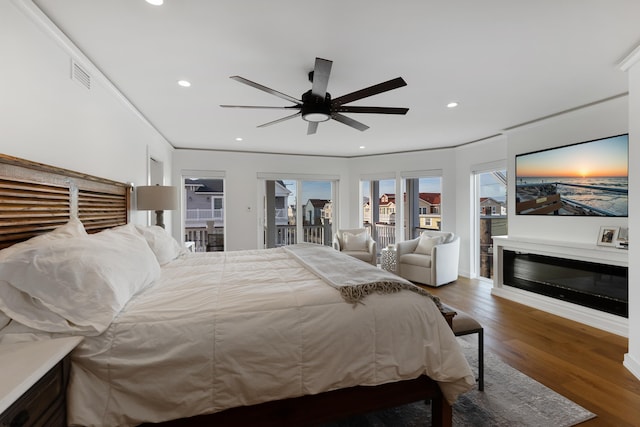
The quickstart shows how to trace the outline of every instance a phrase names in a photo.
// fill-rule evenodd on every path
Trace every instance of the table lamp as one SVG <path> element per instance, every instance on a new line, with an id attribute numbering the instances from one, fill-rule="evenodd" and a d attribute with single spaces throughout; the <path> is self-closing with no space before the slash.
<path id="1" fill-rule="evenodd" d="M 178 209 L 178 187 L 172 186 L 164 186 L 157 185 L 153 186 L 141 186 L 137 187 L 136 196 L 137 194 L 137 210 L 153 210 L 156 214 L 156 224 L 164 229 L 163 214 L 165 210 L 173 210 Z"/>

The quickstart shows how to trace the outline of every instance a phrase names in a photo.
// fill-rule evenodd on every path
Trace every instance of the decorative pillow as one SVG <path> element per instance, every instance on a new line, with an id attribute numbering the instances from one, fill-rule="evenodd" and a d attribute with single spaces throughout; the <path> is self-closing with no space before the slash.
<path id="1" fill-rule="evenodd" d="M 161 227 L 157 226 L 150 226 L 148 227 L 136 225 L 136 230 L 142 235 L 153 252 L 156 256 L 159 264 L 163 265 L 175 259 L 187 251 L 182 247 L 178 242 Z"/>
<path id="2" fill-rule="evenodd" d="M 343 235 L 344 246 L 343 250 L 348 251 L 367 251 L 367 234 L 366 230 L 356 234 L 348 232 L 344 232 Z"/>
<path id="3" fill-rule="evenodd" d="M 145 288 L 160 276 L 160 267 L 155 256 L 145 241 L 133 226 L 124 226 L 92 235 L 51 240 L 16 251 L 0 263 L 0 308 L 12 318 L 27 326 L 49 332 L 77 332 L 89 335 L 98 335 L 104 331 L 133 295 Z"/>
<path id="4" fill-rule="evenodd" d="M 425 234 L 422 234 L 419 241 L 414 253 L 420 254 L 431 255 L 432 248 L 439 244 L 443 242 L 443 236 L 432 237 Z"/>

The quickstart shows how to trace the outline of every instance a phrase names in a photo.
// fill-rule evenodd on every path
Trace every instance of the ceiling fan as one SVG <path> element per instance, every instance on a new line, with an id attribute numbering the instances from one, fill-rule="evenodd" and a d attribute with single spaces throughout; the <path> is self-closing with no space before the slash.
<path id="1" fill-rule="evenodd" d="M 319 123 L 332 119 L 361 131 L 368 130 L 368 126 L 341 113 L 406 114 L 409 108 L 385 107 L 350 106 L 344 105 L 354 101 L 405 86 L 408 84 L 400 77 L 381 83 L 332 99 L 327 90 L 329 77 L 332 65 L 332 61 L 316 57 L 314 70 L 309 73 L 309 79 L 312 84 L 312 88 L 301 96 L 300 100 L 239 76 L 231 76 L 230 78 L 293 103 L 294 105 L 281 107 L 267 106 L 220 105 L 226 108 L 282 109 L 289 110 L 297 110 L 297 113 L 257 126 L 265 127 L 300 116 L 308 123 L 307 135 L 315 134 Z"/>

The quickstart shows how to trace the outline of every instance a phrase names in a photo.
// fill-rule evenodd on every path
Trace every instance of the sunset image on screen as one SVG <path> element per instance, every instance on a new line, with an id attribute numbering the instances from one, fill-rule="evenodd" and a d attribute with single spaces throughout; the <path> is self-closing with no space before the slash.
<path id="1" fill-rule="evenodd" d="M 628 134 L 548 149 L 543 151 L 527 153 L 516 156 L 516 214 L 525 215 L 623 216 L 628 216 Z"/>
<path id="2" fill-rule="evenodd" d="M 628 148 L 628 138 L 624 135 L 603 140 L 569 146 L 554 150 L 549 150 L 518 157 L 517 162 L 517 175 L 523 177 L 626 177 L 628 172 L 628 162 L 627 158 Z"/>

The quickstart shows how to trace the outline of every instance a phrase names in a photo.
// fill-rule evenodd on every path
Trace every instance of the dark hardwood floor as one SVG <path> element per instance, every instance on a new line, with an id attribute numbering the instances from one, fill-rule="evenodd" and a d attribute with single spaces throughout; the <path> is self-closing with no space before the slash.
<path id="1" fill-rule="evenodd" d="M 640 381 L 623 366 L 623 358 L 628 349 L 628 342 L 626 338 L 559 317 L 515 302 L 491 295 L 491 285 L 485 282 L 460 278 L 457 282 L 437 288 L 424 287 L 433 294 L 437 295 L 447 304 L 470 314 L 483 325 L 485 337 L 485 351 L 494 353 L 508 364 L 594 413 L 598 417 L 579 425 L 584 427 L 607 426 L 640 426 Z"/>

